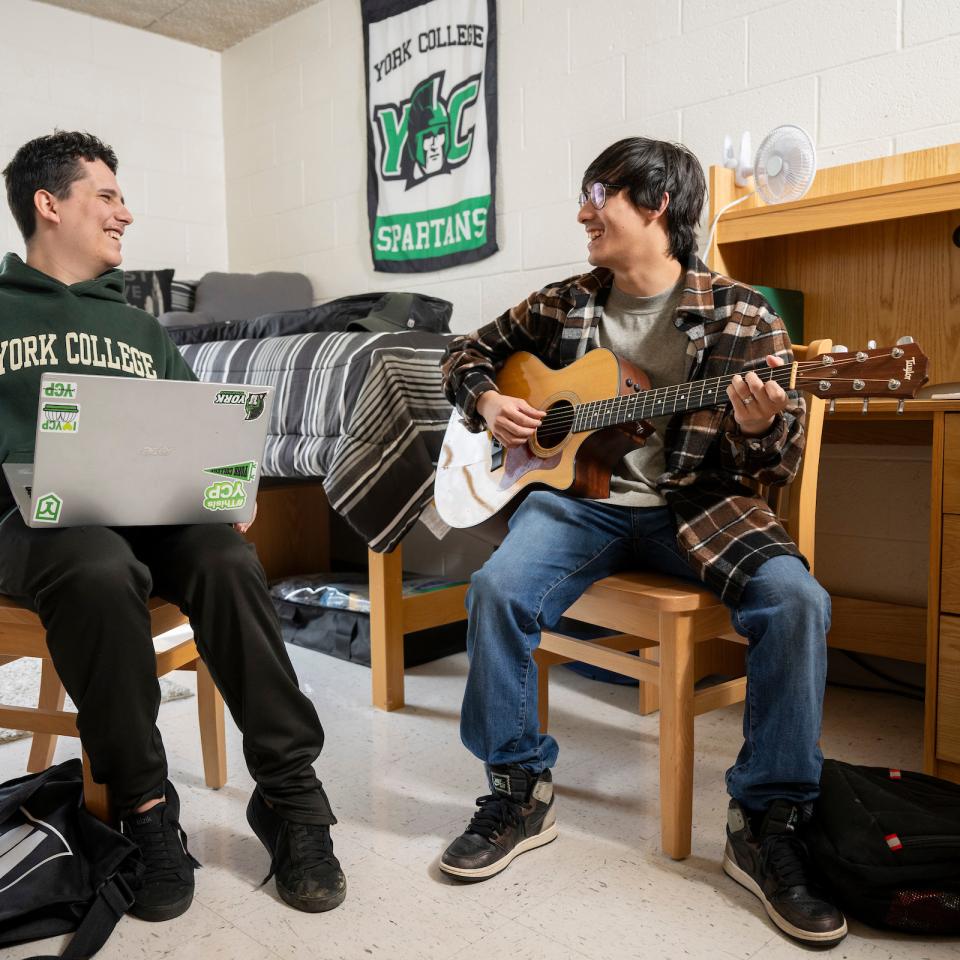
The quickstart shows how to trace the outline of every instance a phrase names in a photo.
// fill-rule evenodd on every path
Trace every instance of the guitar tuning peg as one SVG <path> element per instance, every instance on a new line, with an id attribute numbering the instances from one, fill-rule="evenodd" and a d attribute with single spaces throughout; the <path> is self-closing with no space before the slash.
<path id="1" fill-rule="evenodd" d="M 840 344 L 834 345 L 833 350 L 834 353 L 848 353 L 849 349 L 847 346 Z"/>
<path id="2" fill-rule="evenodd" d="M 870 339 L 867 343 L 867 349 L 872 350 L 877 348 L 877 343 L 875 339 Z"/>
<path id="3" fill-rule="evenodd" d="M 864 415 L 868 413 L 869 402 L 869 398 L 864 398 L 862 402 L 862 406 L 861 413 Z"/>
<path id="4" fill-rule="evenodd" d="M 897 411 L 896 411 L 898 415 L 903 413 L 904 411 L 905 399 L 899 399 L 897 406 Z"/>
<path id="5" fill-rule="evenodd" d="M 904 336 L 899 338 L 896 342 L 899 345 L 911 344 L 914 343 L 914 339 L 910 336 Z"/>
<path id="6" fill-rule="evenodd" d="M 836 398 L 831 398 L 829 402 L 828 409 L 828 413 L 832 415 L 835 411 L 836 405 Z"/>

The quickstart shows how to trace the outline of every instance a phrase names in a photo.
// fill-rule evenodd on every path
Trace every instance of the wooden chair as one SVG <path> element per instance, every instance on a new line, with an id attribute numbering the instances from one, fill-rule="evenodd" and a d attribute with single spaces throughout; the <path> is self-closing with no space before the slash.
<path id="1" fill-rule="evenodd" d="M 733 631 L 728 611 L 711 590 L 678 578 L 639 571 L 627 571 L 595 582 L 567 611 L 566 616 L 619 633 L 596 641 L 581 640 L 543 630 L 538 655 L 540 728 L 547 730 L 549 668 L 554 664 L 578 660 L 640 680 L 640 712 L 651 712 L 660 701 L 660 793 L 662 850 L 675 860 L 689 856 L 691 844 L 693 775 L 694 716 L 745 699 L 746 680 L 743 676 L 695 691 L 696 679 L 714 671 L 718 658 L 724 660 L 721 645 L 730 640 L 745 646 L 746 641 Z M 817 481 L 825 402 L 808 394 L 805 451 L 797 477 L 788 488 L 773 488 L 773 506 L 812 567 L 814 555 L 814 533 Z M 833 348 L 829 339 L 793 348 L 797 360 L 812 358 Z M 743 668 L 743 647 L 737 649 L 740 672 Z M 656 647 L 653 657 L 646 652 Z"/>
<path id="2" fill-rule="evenodd" d="M 75 713 L 64 711 L 65 691 L 56 673 L 46 645 L 45 631 L 37 615 L 9 598 L 0 595 L 0 665 L 24 657 L 41 658 L 42 664 L 38 706 L 34 708 L 0 704 L 0 726 L 33 732 L 33 741 L 27 766 L 28 772 L 38 772 L 52 764 L 58 735 L 79 737 Z M 226 784 L 226 762 L 223 700 L 202 660 L 200 660 L 192 634 L 157 650 L 157 677 L 178 669 L 197 671 L 197 697 L 205 779 L 208 786 L 215 789 Z M 108 823 L 112 819 L 107 788 L 92 779 L 88 758 L 83 751 L 84 802 L 90 812 Z M 149 603 L 153 637 L 188 622 L 178 607 L 154 597 Z"/>

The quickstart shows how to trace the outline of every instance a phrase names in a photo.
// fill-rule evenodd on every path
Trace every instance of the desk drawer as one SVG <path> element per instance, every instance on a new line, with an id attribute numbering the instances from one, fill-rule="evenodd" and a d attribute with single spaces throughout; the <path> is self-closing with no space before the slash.
<path id="1" fill-rule="evenodd" d="M 941 571 L 941 611 L 947 613 L 960 614 L 960 515 L 944 514 L 943 519 L 943 533 Z"/>
<path id="2" fill-rule="evenodd" d="M 947 414 L 945 418 L 945 439 L 943 475 L 943 509 L 945 513 L 953 513 L 960 514 L 960 414 Z"/>
<path id="3" fill-rule="evenodd" d="M 954 763 L 960 763 L 960 618 L 944 616 L 940 618 L 939 659 L 936 754 L 941 759 Z"/>

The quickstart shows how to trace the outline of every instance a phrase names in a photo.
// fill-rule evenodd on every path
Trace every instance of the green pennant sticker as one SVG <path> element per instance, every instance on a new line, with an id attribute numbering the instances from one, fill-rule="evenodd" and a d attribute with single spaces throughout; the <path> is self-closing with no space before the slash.
<path id="1" fill-rule="evenodd" d="M 209 468 L 204 468 L 204 472 L 211 474 L 241 481 L 250 482 L 254 480 L 256 475 L 257 465 L 256 461 L 246 461 L 238 463 Z"/>

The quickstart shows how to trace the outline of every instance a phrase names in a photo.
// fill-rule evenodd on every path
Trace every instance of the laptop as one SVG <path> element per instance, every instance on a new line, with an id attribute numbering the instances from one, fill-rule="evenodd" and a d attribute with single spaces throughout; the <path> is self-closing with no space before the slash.
<path id="1" fill-rule="evenodd" d="M 34 464 L 4 463 L 4 473 L 26 524 L 34 529 L 86 525 L 137 526 L 249 521 L 253 516 L 274 387 L 243 384 L 205 383 L 53 373 L 41 377 Z"/>

